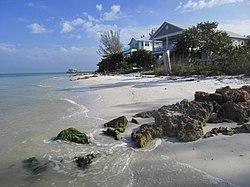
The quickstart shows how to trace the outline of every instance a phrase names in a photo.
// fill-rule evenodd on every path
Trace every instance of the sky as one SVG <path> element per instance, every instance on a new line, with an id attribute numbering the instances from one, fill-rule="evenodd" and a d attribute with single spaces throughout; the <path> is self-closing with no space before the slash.
<path id="1" fill-rule="evenodd" d="M 219 29 L 231 31 L 243 35 L 250 35 L 250 4 L 249 0 L 0 0 L 0 73 L 22 73 L 55 72 L 64 72 L 70 68 L 75 68 L 82 71 L 93 71 L 97 69 L 97 65 L 101 58 L 97 53 L 98 48 L 100 44 L 100 36 L 103 32 L 111 30 L 119 31 L 122 42 L 126 48 L 132 37 L 137 38 L 143 35 L 147 36 L 152 29 L 159 27 L 164 21 L 185 25 L 195 25 L 200 22 L 215 21 L 219 23 Z"/>

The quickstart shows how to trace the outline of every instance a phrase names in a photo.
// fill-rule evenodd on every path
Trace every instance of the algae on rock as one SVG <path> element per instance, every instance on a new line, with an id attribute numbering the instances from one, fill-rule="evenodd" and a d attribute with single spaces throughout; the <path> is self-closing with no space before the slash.
<path id="1" fill-rule="evenodd" d="M 73 142 L 81 144 L 87 144 L 89 143 L 89 139 L 87 135 L 86 134 L 81 132 L 74 128 L 70 128 L 63 130 L 57 135 L 56 139 L 57 139 Z"/>
<path id="2" fill-rule="evenodd" d="M 88 165 L 92 163 L 94 159 L 101 157 L 101 154 L 99 153 L 95 154 L 89 154 L 85 156 L 82 156 L 76 157 L 74 161 L 78 167 L 84 168 Z"/>
<path id="3" fill-rule="evenodd" d="M 121 138 L 119 134 L 124 132 L 126 130 L 124 128 L 120 127 L 121 128 L 112 129 L 114 128 L 109 128 L 105 131 L 103 131 L 104 133 L 105 134 L 109 136 L 113 136 L 115 139 L 116 140 L 120 140 Z"/>
<path id="4" fill-rule="evenodd" d="M 23 160 L 24 167 L 29 170 L 34 174 L 38 174 L 45 171 L 47 168 L 48 164 L 50 164 L 50 161 L 44 162 L 39 161 L 36 157 L 30 157 L 30 158 Z"/>

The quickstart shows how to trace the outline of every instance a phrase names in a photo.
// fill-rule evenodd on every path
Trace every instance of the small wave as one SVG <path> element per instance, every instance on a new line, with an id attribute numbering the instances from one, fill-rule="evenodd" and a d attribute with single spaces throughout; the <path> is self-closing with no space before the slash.
<path id="1" fill-rule="evenodd" d="M 38 85 L 34 85 L 34 86 L 44 88 L 54 88 L 51 86 L 39 84 Z"/>
<path id="2" fill-rule="evenodd" d="M 102 99 L 102 96 L 100 96 L 95 100 L 98 101 Z"/>
<path id="3" fill-rule="evenodd" d="M 88 114 L 89 110 L 83 105 L 79 104 L 72 100 L 67 98 L 62 98 L 59 100 L 64 101 L 68 103 L 78 107 L 81 111 L 81 112 L 85 113 L 85 116 L 88 117 L 89 117 Z M 73 114 L 67 117 L 71 117 L 75 114 Z"/>

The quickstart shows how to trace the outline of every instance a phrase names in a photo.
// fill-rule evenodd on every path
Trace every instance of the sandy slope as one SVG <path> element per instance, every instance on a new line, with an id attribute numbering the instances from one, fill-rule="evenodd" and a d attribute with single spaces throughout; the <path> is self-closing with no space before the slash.
<path id="1" fill-rule="evenodd" d="M 99 116 L 107 120 L 123 115 L 127 115 L 129 119 L 133 115 L 138 112 L 149 110 L 156 109 L 163 105 L 173 104 L 184 99 L 192 100 L 195 91 L 200 91 L 213 92 L 218 88 L 229 85 L 233 88 L 237 88 L 250 83 L 250 79 L 237 79 L 233 77 L 186 78 L 180 77 L 175 77 L 174 80 L 168 77 L 154 78 L 138 77 L 132 76 L 101 76 L 84 80 L 79 80 L 80 85 L 89 86 L 92 92 L 99 95 L 99 99 L 96 102 L 97 107 L 102 108 L 99 112 Z M 250 186 L 250 134 L 241 134 L 230 137 L 221 135 L 208 139 L 202 139 L 195 142 L 187 143 L 180 143 L 173 139 L 166 138 L 160 145 L 163 149 L 167 149 L 171 159 L 184 164 L 188 164 L 189 166 L 198 170 L 240 186 Z M 228 124 L 208 124 L 204 129 L 205 131 L 209 130 L 215 126 L 223 125 L 224 126 L 236 126 L 236 123 Z"/>

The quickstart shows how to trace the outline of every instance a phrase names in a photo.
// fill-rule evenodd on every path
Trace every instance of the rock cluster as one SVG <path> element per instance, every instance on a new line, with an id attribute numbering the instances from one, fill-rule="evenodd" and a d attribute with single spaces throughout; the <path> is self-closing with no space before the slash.
<path id="1" fill-rule="evenodd" d="M 217 119 L 213 118 L 210 122 L 221 122 L 228 119 L 241 123 L 247 122 L 249 121 L 250 113 L 250 86 L 247 85 L 242 87 L 238 89 L 231 89 L 229 86 L 218 89 L 217 89 L 215 93 L 198 92 L 195 93 L 195 101 L 204 102 L 212 102 L 214 107 L 214 111 L 213 112 L 217 114 Z"/>
<path id="2" fill-rule="evenodd" d="M 154 115 L 155 119 L 155 124 L 160 127 L 162 127 L 164 131 L 164 135 L 172 137 L 177 137 L 181 141 L 185 142 L 190 141 L 195 141 L 203 136 L 203 127 L 213 111 L 213 107 L 212 103 L 208 102 L 200 103 L 202 102 L 193 101 L 189 102 L 188 100 L 184 100 L 178 103 L 172 105 L 164 106 L 160 108 L 156 111 Z"/>
<path id="3" fill-rule="evenodd" d="M 137 142 L 138 147 L 143 147 L 148 142 L 157 137 L 161 137 L 163 134 L 171 137 L 177 137 L 179 141 L 185 142 L 194 141 L 202 137 L 207 138 L 221 133 L 225 135 L 232 135 L 236 133 L 250 132 L 250 126 L 244 123 L 249 121 L 250 113 L 250 86 L 244 86 L 238 89 L 232 89 L 228 86 L 220 89 L 217 89 L 215 93 L 209 93 L 198 91 L 196 92 L 194 101 L 184 100 L 173 105 L 163 106 L 157 110 L 142 112 L 135 115 L 132 117 L 139 117 L 144 118 L 155 117 L 155 125 L 152 126 L 148 125 L 141 126 L 137 132 L 133 132 L 131 136 L 133 140 Z M 231 121 L 229 120 L 244 124 L 240 127 L 232 128 L 223 127 L 215 128 L 203 135 L 203 127 L 207 122 L 211 122 L 215 123 L 225 121 Z M 163 133 L 161 136 L 153 136 L 153 132 L 161 129 Z"/>
<path id="4" fill-rule="evenodd" d="M 102 131 L 105 132 L 103 133 L 109 136 L 112 136 L 116 139 L 114 140 L 119 140 L 121 139 L 120 134 L 121 133 L 125 132 L 125 128 L 126 128 L 128 123 L 128 119 L 124 116 L 120 116 L 120 117 L 114 119 L 104 124 L 104 127 L 109 127 L 106 131 Z"/>
<path id="5" fill-rule="evenodd" d="M 224 135 L 228 135 L 232 136 L 233 134 L 242 133 L 250 133 L 250 124 L 244 124 L 238 127 L 233 128 L 223 127 L 214 128 L 210 131 L 206 133 L 203 137 L 203 138 L 207 138 L 216 136 L 220 133 L 222 133 Z"/>
<path id="6" fill-rule="evenodd" d="M 58 139 L 68 141 L 77 143 L 82 144 L 87 144 L 89 143 L 89 139 L 87 135 L 86 134 L 81 132 L 74 128 L 69 128 L 64 130 L 63 130 L 57 135 L 56 140 Z"/>
<path id="7" fill-rule="evenodd" d="M 210 131 L 206 133 L 203 137 L 204 138 L 208 138 L 216 136 L 220 133 L 222 133 L 224 135 L 230 135 L 230 136 L 234 134 L 235 134 L 235 130 L 233 128 L 223 127 L 217 127 L 219 128 L 214 128 Z"/>

